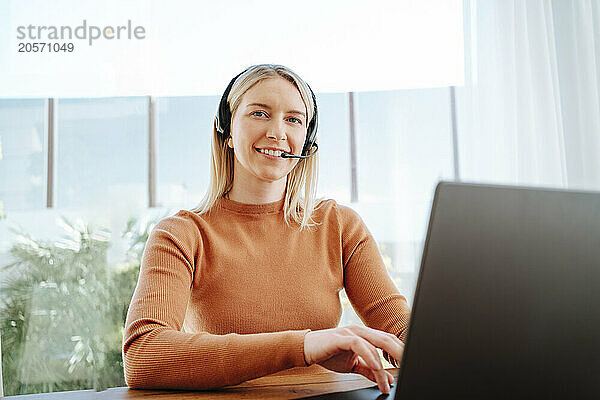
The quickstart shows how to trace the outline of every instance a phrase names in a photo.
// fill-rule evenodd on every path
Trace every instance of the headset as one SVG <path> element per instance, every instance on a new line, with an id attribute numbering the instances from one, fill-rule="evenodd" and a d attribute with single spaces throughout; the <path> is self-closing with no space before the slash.
<path id="1" fill-rule="evenodd" d="M 237 79 L 249 69 L 255 66 L 252 66 L 247 68 L 236 76 L 231 80 L 221 98 L 215 120 L 215 126 L 220 138 L 224 141 L 228 139 L 230 135 L 231 118 L 232 118 L 230 107 L 227 100 L 232 87 Z M 318 146 L 315 142 L 318 126 L 318 114 L 316 96 L 308 84 L 307 84 L 314 103 L 314 110 L 313 117 L 308 125 L 305 142 L 302 150 L 301 155 L 295 155 L 288 153 L 282 152 L 281 157 L 284 158 L 298 158 L 302 159 L 312 157 L 318 150 Z M 315 151 L 310 154 L 308 154 L 312 147 L 315 147 Z"/>

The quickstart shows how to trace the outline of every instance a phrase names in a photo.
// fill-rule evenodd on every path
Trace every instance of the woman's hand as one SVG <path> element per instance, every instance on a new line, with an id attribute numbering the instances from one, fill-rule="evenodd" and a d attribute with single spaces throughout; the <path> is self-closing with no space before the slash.
<path id="1" fill-rule="evenodd" d="M 381 392 L 387 394 L 390 390 L 390 384 L 394 381 L 394 377 L 383 368 L 377 348 L 387 351 L 395 360 L 400 361 L 404 347 L 402 341 L 392 334 L 362 326 L 352 325 L 350 326 L 309 332 L 305 335 L 304 344 L 304 354 L 307 365 L 318 364 L 328 369 L 338 372 L 347 373 L 347 372 L 360 374 L 377 383 Z"/>

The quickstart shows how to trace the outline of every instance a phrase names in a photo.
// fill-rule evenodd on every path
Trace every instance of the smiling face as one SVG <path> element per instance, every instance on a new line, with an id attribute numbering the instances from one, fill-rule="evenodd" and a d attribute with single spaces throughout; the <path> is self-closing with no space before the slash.
<path id="1" fill-rule="evenodd" d="M 234 184 L 242 184 L 248 187 L 256 185 L 269 185 L 276 184 L 285 187 L 286 177 L 298 163 L 299 159 L 275 157 L 261 153 L 259 149 L 265 149 L 278 150 L 300 155 L 303 147 L 307 131 L 307 110 L 298 89 L 290 82 L 282 78 L 267 78 L 255 84 L 243 95 L 239 106 L 232 117 L 231 126 L 231 137 L 227 142 L 228 146 L 234 149 L 235 158 L 234 165 Z"/>

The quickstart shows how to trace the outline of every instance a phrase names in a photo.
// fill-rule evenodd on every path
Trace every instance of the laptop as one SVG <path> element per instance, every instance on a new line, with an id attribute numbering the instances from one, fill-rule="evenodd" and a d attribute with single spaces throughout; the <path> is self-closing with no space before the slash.
<path id="1" fill-rule="evenodd" d="M 397 379 L 389 395 L 382 394 L 376 387 L 311 397 L 315 399 L 475 399 L 558 398 L 600 399 L 600 192 L 590 192 L 442 182 L 438 184 L 434 196 L 406 344 Z"/>

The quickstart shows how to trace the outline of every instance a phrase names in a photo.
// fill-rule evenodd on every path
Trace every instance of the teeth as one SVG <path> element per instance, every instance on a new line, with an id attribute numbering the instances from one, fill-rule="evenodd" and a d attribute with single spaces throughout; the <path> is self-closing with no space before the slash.
<path id="1" fill-rule="evenodd" d="M 277 151 L 271 150 L 260 149 L 259 151 L 264 154 L 268 154 L 269 155 L 278 157 L 281 156 L 282 152 L 281 151 Z"/>

